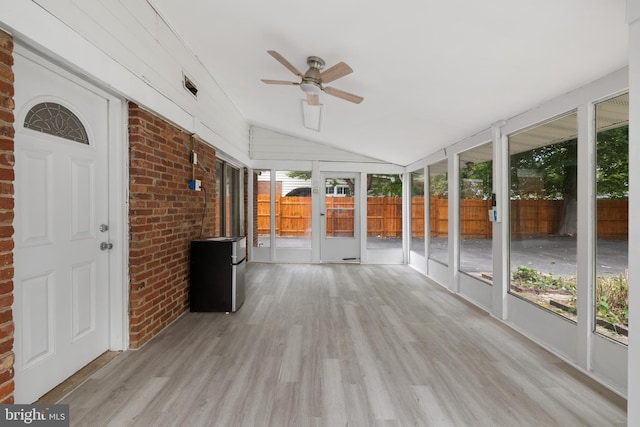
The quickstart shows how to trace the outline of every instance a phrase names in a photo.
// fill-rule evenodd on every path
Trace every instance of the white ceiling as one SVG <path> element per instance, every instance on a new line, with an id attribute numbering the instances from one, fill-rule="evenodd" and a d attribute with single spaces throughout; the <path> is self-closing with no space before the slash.
<path id="1" fill-rule="evenodd" d="M 406 165 L 488 127 L 496 121 L 509 118 L 627 65 L 627 31 L 624 0 L 400 0 L 396 1 L 330 0 L 315 2 L 300 0 L 148 0 L 183 39 L 250 123 L 401 165 Z M 304 129 L 300 101 L 304 96 L 299 87 L 266 85 L 259 79 L 300 80 L 268 54 L 266 50 L 276 50 L 303 73 L 307 70 L 306 57 L 313 55 L 324 58 L 327 68 L 342 60 L 350 65 L 355 72 L 327 85 L 363 96 L 365 101 L 358 105 L 321 93 L 320 100 L 325 107 L 323 124 L 320 132 Z"/>

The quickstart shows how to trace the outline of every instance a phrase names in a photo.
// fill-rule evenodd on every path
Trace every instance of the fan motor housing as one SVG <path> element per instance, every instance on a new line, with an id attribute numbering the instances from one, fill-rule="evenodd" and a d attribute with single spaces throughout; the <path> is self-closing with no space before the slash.
<path id="1" fill-rule="evenodd" d="M 307 65 L 312 68 L 316 68 L 320 70 L 325 66 L 325 62 L 322 58 L 315 56 L 309 56 L 307 59 Z"/>

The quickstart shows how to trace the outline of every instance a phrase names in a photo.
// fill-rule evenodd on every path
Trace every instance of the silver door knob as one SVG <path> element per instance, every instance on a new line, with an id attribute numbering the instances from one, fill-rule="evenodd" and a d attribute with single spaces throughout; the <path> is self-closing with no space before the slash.
<path id="1" fill-rule="evenodd" d="M 106 224 L 101 224 L 99 228 L 100 233 L 101 232 L 105 232 L 109 230 L 109 226 Z"/>
<path id="2" fill-rule="evenodd" d="M 109 250 L 113 248 L 113 244 L 108 242 L 102 242 L 101 241 L 100 248 L 102 251 Z"/>

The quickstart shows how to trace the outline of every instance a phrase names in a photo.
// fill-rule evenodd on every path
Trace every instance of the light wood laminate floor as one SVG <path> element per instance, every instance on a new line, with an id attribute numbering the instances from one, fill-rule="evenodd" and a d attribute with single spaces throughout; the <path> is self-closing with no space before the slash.
<path id="1" fill-rule="evenodd" d="M 141 349 L 124 352 L 61 402 L 70 404 L 71 425 L 84 426 L 330 426 L 613 426 L 626 424 L 626 402 L 543 349 L 406 266 L 262 264 L 247 265 L 247 300 L 238 313 L 187 313 Z"/>

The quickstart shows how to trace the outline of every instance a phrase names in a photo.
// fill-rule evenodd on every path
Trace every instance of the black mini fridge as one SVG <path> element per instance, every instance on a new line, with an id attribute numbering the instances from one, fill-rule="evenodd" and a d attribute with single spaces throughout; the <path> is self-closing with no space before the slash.
<path id="1" fill-rule="evenodd" d="M 236 312 L 244 302 L 245 294 L 246 244 L 246 237 L 210 237 L 191 241 L 190 284 L 190 312 Z"/>

